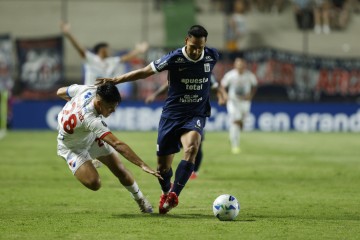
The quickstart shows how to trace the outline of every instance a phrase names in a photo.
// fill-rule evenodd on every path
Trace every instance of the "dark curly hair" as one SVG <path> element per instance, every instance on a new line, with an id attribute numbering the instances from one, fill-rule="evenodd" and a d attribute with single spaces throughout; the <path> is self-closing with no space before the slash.
<path id="1" fill-rule="evenodd" d="M 100 96 L 102 100 L 108 103 L 120 103 L 122 99 L 121 100 L 121 96 L 117 88 L 113 83 L 109 82 L 106 83 L 101 85 L 97 87 L 97 89 L 96 93 Z"/>

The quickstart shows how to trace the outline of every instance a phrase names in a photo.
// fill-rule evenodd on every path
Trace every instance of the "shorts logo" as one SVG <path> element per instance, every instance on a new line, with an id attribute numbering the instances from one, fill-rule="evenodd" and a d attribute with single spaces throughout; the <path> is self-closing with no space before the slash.
<path id="1" fill-rule="evenodd" d="M 76 166 L 76 161 L 74 160 L 70 160 L 68 163 L 70 167 L 75 168 Z"/>
<path id="2" fill-rule="evenodd" d="M 210 72 L 210 64 L 209 63 L 205 63 L 204 66 L 204 72 Z"/>
<path id="3" fill-rule="evenodd" d="M 90 98 L 92 94 L 90 93 L 92 92 L 87 92 L 85 96 L 83 97 L 86 99 Z"/>

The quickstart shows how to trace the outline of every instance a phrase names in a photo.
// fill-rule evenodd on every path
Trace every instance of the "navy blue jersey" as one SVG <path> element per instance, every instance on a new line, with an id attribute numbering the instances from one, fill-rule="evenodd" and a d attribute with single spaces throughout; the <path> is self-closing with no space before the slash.
<path id="1" fill-rule="evenodd" d="M 166 118 L 173 119 L 196 116 L 205 117 L 209 117 L 211 108 L 210 103 L 211 73 L 219 57 L 217 50 L 211 48 L 205 47 L 201 57 L 195 61 L 188 57 L 185 51 L 185 47 L 179 48 L 163 56 L 159 59 L 151 63 L 152 69 L 157 73 L 168 69 L 168 80 L 169 82 L 168 95 L 163 108 L 162 116 Z"/>

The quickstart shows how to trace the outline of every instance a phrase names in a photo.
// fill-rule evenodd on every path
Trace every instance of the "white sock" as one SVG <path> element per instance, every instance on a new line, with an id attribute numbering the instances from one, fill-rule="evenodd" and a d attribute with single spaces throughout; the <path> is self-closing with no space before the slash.
<path id="1" fill-rule="evenodd" d="M 133 184 L 134 185 L 129 186 L 125 186 L 126 189 L 130 192 L 132 196 L 135 200 L 139 200 L 139 199 L 143 198 L 143 195 L 136 182 L 135 180 Z"/>
<path id="2" fill-rule="evenodd" d="M 229 131 L 229 135 L 232 148 L 236 148 L 239 147 L 240 139 L 240 127 L 236 124 L 232 123 L 230 126 Z"/>

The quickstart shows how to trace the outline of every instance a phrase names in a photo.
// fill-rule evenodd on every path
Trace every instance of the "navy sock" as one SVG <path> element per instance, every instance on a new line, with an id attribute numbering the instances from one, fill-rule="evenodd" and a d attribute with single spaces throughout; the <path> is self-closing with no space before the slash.
<path id="1" fill-rule="evenodd" d="M 198 152 L 196 156 L 194 170 L 196 172 L 198 172 L 199 168 L 200 167 L 203 156 L 202 148 L 202 144 L 200 144 Z"/>
<path id="2" fill-rule="evenodd" d="M 165 193 L 170 191 L 171 185 L 171 177 L 173 176 L 173 172 L 171 167 L 170 170 L 167 172 L 160 173 L 161 177 L 162 175 L 163 180 L 159 179 L 158 180 L 161 186 L 162 191 L 165 192 Z"/>
<path id="3" fill-rule="evenodd" d="M 179 196 L 186 183 L 190 177 L 194 169 L 194 164 L 188 161 L 182 160 L 181 160 L 178 166 L 175 174 L 175 178 L 174 185 L 172 191 L 173 192 L 174 192 Z"/>

